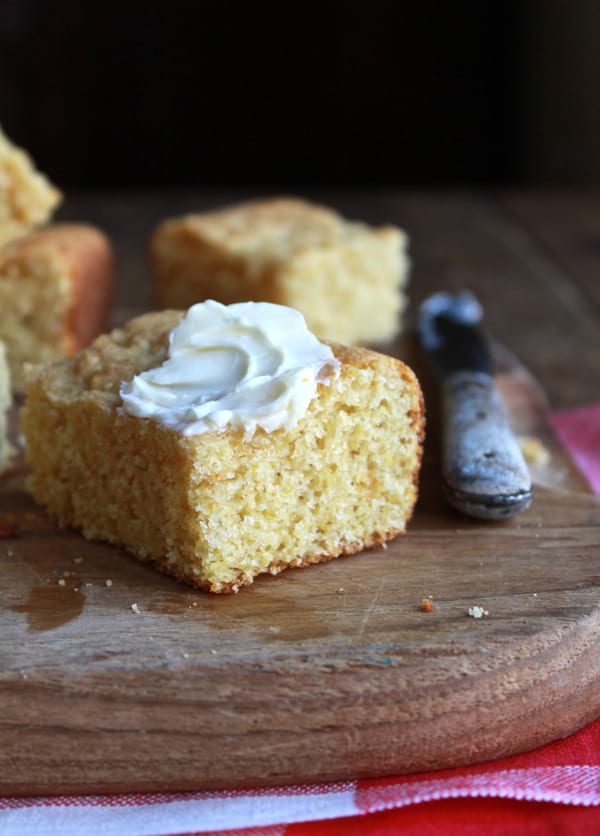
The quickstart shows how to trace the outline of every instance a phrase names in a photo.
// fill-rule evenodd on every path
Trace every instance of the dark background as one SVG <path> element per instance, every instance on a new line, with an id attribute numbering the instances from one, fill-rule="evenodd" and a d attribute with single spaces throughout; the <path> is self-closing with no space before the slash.
<path id="1" fill-rule="evenodd" d="M 31 152 L 39 166 L 61 187 L 73 189 L 204 185 L 391 184 L 395 185 L 582 184 L 600 182 L 600 4 L 595 0 L 530 0 L 431 2 L 365 2 L 270 3 L 217 0 L 108 1 L 0 0 L 0 122 L 8 135 Z"/>

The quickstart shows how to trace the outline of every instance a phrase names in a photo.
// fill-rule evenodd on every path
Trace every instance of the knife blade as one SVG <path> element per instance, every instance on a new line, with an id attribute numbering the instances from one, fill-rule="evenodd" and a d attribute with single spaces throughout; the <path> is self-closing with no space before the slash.
<path id="1" fill-rule="evenodd" d="M 461 512 L 478 519 L 497 520 L 512 516 L 528 508 L 532 499 L 531 477 L 519 446 L 511 429 L 507 413 L 493 380 L 493 365 L 487 339 L 480 325 L 484 311 L 475 296 L 468 291 L 450 292 L 443 291 L 430 296 L 419 308 L 418 333 L 421 344 L 442 387 L 443 432 L 442 439 L 442 482 L 445 495 L 450 504 Z"/>

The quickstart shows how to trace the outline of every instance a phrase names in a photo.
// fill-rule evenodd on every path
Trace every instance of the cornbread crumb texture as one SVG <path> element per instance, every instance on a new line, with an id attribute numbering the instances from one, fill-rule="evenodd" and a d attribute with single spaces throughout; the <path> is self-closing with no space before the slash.
<path id="1" fill-rule="evenodd" d="M 9 241 L 47 222 L 60 201 L 61 193 L 48 180 L 45 176 L 36 169 L 29 155 L 10 141 L 0 128 L 0 247 Z"/>
<path id="2" fill-rule="evenodd" d="M 543 444 L 539 439 L 533 436 L 527 436 L 518 438 L 519 446 L 527 464 L 542 466 L 548 464 L 551 458 L 549 450 Z"/>
<path id="3" fill-rule="evenodd" d="M 6 353 L 4 343 L 0 341 L 0 473 L 8 466 L 12 453 L 12 448 L 9 442 L 8 435 L 8 411 L 12 402 L 10 380 L 10 373 L 6 357 Z"/>
<path id="4" fill-rule="evenodd" d="M 351 345 L 375 343 L 390 339 L 397 334 L 406 301 L 403 291 L 408 277 L 407 237 L 401 229 L 390 226 L 375 229 L 363 223 L 347 221 L 330 209 L 290 197 L 242 204 L 213 212 L 166 220 L 154 232 L 150 244 L 157 301 L 161 307 L 186 308 L 196 302 L 211 298 L 226 304 L 243 301 L 267 301 L 294 307 L 302 312 L 311 331 L 324 340 Z"/>
<path id="5" fill-rule="evenodd" d="M 5 342 L 14 391 L 19 392 L 24 388 L 24 363 L 45 363 L 62 356 L 74 353 L 106 329 L 111 299 L 113 275 L 113 259 L 111 247 L 106 237 L 98 229 L 82 224 L 66 224 L 51 226 L 14 240 L 0 250 L 0 338 Z"/>
<path id="6" fill-rule="evenodd" d="M 139 558 L 184 581 L 215 592 L 235 591 L 263 572 L 276 573 L 289 566 L 306 565 L 380 544 L 404 531 L 416 500 L 424 421 L 421 391 L 413 373 L 398 360 L 364 349 L 333 348 L 342 365 L 339 377 L 320 387 L 305 416 L 292 431 L 258 432 L 245 442 L 241 432 L 208 433 L 187 437 L 151 420 L 132 417 L 121 411 L 118 391 L 122 380 L 161 363 L 167 355 L 169 333 L 183 313 L 165 310 L 137 318 L 122 328 L 99 338 L 88 349 L 31 373 L 21 420 L 31 469 L 30 490 L 58 522 L 79 528 L 86 537 L 122 545 Z"/>

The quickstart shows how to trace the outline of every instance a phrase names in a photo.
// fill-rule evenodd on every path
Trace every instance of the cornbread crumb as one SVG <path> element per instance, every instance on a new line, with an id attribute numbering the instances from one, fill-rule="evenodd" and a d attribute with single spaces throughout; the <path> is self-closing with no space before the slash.
<path id="1" fill-rule="evenodd" d="M 27 487 L 58 523 L 77 527 L 90 539 L 102 539 L 125 547 L 141 560 L 153 561 L 159 569 L 195 586 L 215 592 L 234 592 L 262 573 L 319 562 L 375 546 L 404 532 L 416 501 L 424 428 L 423 399 L 415 374 L 397 359 L 364 349 L 333 348 L 341 365 L 339 375 L 319 387 L 304 416 L 292 430 L 258 431 L 249 440 L 237 429 L 187 436 L 151 420 L 133 417 L 121 411 L 120 384 L 142 370 L 159 366 L 166 358 L 170 330 L 181 320 L 182 312 L 165 311 L 142 316 L 96 341 L 84 351 L 39 369 L 29 380 L 20 424 L 27 440 L 26 454 L 32 473 Z"/>
<path id="2" fill-rule="evenodd" d="M 468 615 L 474 618 L 479 619 L 484 616 L 488 616 L 489 612 L 480 606 L 473 606 L 468 609 Z"/>
<path id="3" fill-rule="evenodd" d="M 527 463 L 541 466 L 546 465 L 550 459 L 550 453 L 538 438 L 531 436 L 519 438 L 519 446 Z"/>
<path id="4" fill-rule="evenodd" d="M 421 612 L 426 613 L 430 613 L 434 611 L 434 608 L 432 600 L 430 597 L 423 597 L 421 603 Z"/>
<path id="5" fill-rule="evenodd" d="M 131 606 L 131 610 L 136 614 L 141 614 L 141 611 L 137 603 L 132 603 Z"/>
<path id="6" fill-rule="evenodd" d="M 61 199 L 61 193 L 47 179 L 43 174 L 36 170 L 29 155 L 10 141 L 0 127 L 0 247 L 12 240 L 47 222 Z"/>
<path id="7" fill-rule="evenodd" d="M 400 317 L 407 303 L 403 291 L 408 279 L 407 236 L 393 225 L 375 229 L 363 223 L 347 221 L 333 210 L 294 198 L 274 198 L 235 205 L 216 211 L 166 220 L 157 227 L 150 241 L 150 251 L 154 272 L 155 294 L 160 307 L 187 308 L 196 302 L 212 299 L 227 304 L 245 301 L 265 301 L 290 306 L 302 312 L 310 330 L 321 339 L 351 346 L 378 343 L 394 338 L 400 328 Z"/>
<path id="8" fill-rule="evenodd" d="M 58 585 L 61 586 L 66 586 L 66 580 L 63 578 L 59 578 L 57 582 Z"/>
<path id="9" fill-rule="evenodd" d="M 106 328 L 112 291 L 113 257 L 109 242 L 101 232 L 90 226 L 65 224 L 49 227 L 14 241 L 0 251 L 0 339 L 5 342 L 13 392 L 21 393 L 24 387 L 25 363 L 41 364 L 72 354 L 87 344 Z"/>
<path id="10" fill-rule="evenodd" d="M 113 583 L 111 579 L 106 579 L 105 582 L 105 586 L 108 588 L 112 587 Z"/>

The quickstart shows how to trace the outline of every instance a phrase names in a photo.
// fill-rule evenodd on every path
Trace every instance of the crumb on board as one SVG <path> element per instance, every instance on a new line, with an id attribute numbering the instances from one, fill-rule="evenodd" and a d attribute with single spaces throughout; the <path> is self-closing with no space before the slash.
<path id="1" fill-rule="evenodd" d="M 67 580 L 77 580 L 77 576 L 75 572 L 59 567 L 54 570 L 53 574 L 56 579 L 57 577 L 56 583 L 62 587 L 67 586 Z M 46 582 L 51 582 L 49 578 Z"/>
<path id="2" fill-rule="evenodd" d="M 422 598 L 420 608 L 421 612 L 426 613 L 430 613 L 434 611 L 433 602 L 431 596 L 427 596 Z"/>
<path id="3" fill-rule="evenodd" d="M 141 614 L 141 611 L 137 603 L 132 603 L 131 605 L 131 609 L 134 613 L 139 614 Z"/>
<path id="4" fill-rule="evenodd" d="M 108 588 L 112 587 L 113 583 L 111 579 L 106 579 L 105 582 L 105 586 Z"/>
<path id="5" fill-rule="evenodd" d="M 474 618 L 479 619 L 484 616 L 488 616 L 489 612 L 482 607 L 477 605 L 469 608 L 468 611 L 468 615 Z"/>
<path id="6" fill-rule="evenodd" d="M 83 562 L 83 558 L 81 557 L 77 557 L 73 558 L 73 563 L 77 564 L 81 564 Z"/>
<path id="7" fill-rule="evenodd" d="M 14 514 L 8 512 L 0 514 L 0 538 L 10 538 L 16 536 L 19 532 L 18 524 Z"/>
<path id="8" fill-rule="evenodd" d="M 519 445 L 526 462 L 537 465 L 543 465 L 547 464 L 550 458 L 550 454 L 548 450 L 537 437 L 530 436 L 526 436 L 519 439 Z"/>

